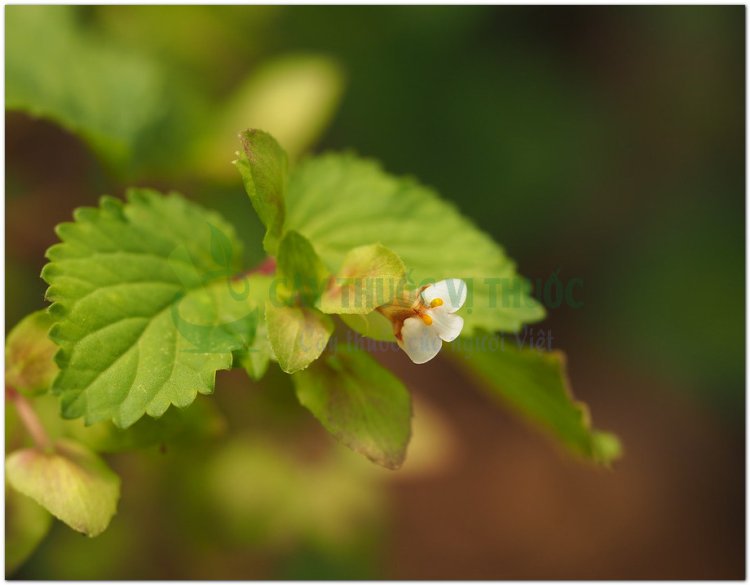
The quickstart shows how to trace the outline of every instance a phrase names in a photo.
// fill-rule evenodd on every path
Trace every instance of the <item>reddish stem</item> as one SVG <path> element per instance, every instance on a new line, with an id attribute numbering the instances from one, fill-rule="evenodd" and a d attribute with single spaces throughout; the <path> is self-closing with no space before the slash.
<path id="1" fill-rule="evenodd" d="M 276 269 L 276 260 L 272 257 L 269 256 L 262 261 L 258 266 L 251 271 L 251 273 L 256 273 L 266 275 L 270 275 L 275 273 Z"/>
<path id="2" fill-rule="evenodd" d="M 232 279 L 236 281 L 253 274 L 270 275 L 274 274 L 276 270 L 276 260 L 272 257 L 266 257 L 260 264 L 248 270 L 234 276 Z"/>
<path id="3" fill-rule="evenodd" d="M 12 387 L 6 385 L 6 399 L 13 403 L 18 413 L 20 420 L 27 431 L 38 448 L 46 451 L 52 449 L 52 443 L 35 411 L 28 400 Z"/>

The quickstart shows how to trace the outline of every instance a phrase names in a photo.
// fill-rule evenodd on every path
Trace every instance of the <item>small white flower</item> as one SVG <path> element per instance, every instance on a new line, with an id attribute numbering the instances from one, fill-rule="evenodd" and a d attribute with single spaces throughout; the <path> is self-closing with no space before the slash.
<path id="1" fill-rule="evenodd" d="M 455 314 L 465 302 L 467 294 L 467 285 L 462 279 L 447 279 L 424 287 L 407 313 L 400 312 L 400 320 L 394 322 L 394 330 L 399 345 L 415 364 L 422 364 L 432 359 L 440 351 L 443 341 L 450 342 L 456 339 L 462 330 L 464 323 L 463 318 Z"/>

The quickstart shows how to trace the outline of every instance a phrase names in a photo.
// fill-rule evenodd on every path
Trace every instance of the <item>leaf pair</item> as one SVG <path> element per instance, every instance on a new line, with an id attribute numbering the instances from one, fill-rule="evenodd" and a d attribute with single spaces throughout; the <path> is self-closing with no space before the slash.
<path id="1" fill-rule="evenodd" d="M 364 293 L 371 288 L 361 284 L 369 279 L 401 281 L 404 276 L 403 263 L 389 251 L 378 245 L 357 248 L 347 255 L 338 278 L 331 277 L 307 240 L 295 232 L 288 232 L 281 241 L 278 257 L 277 288 L 284 291 L 281 299 L 271 297 L 266 304 L 266 322 L 271 346 L 282 370 L 291 374 L 300 403 L 309 409 L 330 433 L 346 445 L 385 467 L 396 469 L 403 463 L 411 431 L 411 398 L 401 382 L 381 366 L 362 349 L 346 344 L 336 344 L 319 360 L 334 330 L 331 314 L 357 311 L 366 313 L 385 301 Z"/>
<path id="2" fill-rule="evenodd" d="M 302 370 L 319 357 L 325 348 L 334 329 L 333 319 L 313 308 L 328 277 L 328 271 L 322 264 L 308 241 L 295 232 L 289 232 L 282 239 L 278 250 L 275 294 L 271 295 L 265 302 L 266 325 L 271 346 L 281 369 L 289 374 Z"/>
<path id="3" fill-rule="evenodd" d="M 95 453 L 74 441 L 62 440 L 53 444 L 42 444 L 12 452 L 5 458 L 6 482 L 18 495 L 9 495 L 11 521 L 9 525 L 9 565 L 20 564 L 46 533 L 49 525 L 48 515 L 24 497 L 28 497 L 74 529 L 90 536 L 96 536 L 106 528 L 115 512 L 120 492 L 120 480 Z M 6 396 L 12 399 L 6 406 L 10 409 L 17 408 L 27 424 L 39 425 L 35 415 L 23 395 L 39 395 L 47 391 L 57 370 L 52 358 L 56 348 L 46 335 L 53 321 L 48 314 L 42 311 L 30 314 L 14 328 L 6 339 Z M 39 430 L 43 439 L 47 443 L 43 428 Z"/>
<path id="4" fill-rule="evenodd" d="M 348 253 L 337 276 L 332 277 L 309 242 L 297 232 L 290 231 L 285 235 L 279 248 L 275 294 L 266 301 L 266 320 L 271 343 L 282 370 L 288 373 L 294 373 L 305 368 L 322 353 L 334 329 L 330 314 L 366 314 L 392 299 L 405 281 L 405 268 L 400 259 L 389 250 L 378 244 L 358 247 Z"/>

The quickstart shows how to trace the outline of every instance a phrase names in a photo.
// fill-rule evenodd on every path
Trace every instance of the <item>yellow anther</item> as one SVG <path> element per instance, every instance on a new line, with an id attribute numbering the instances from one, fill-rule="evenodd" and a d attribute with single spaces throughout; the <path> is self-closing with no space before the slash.
<path id="1" fill-rule="evenodd" d="M 441 306 L 444 304 L 443 300 L 440 298 L 436 298 L 431 301 L 430 306 L 433 308 Z"/>
<path id="2" fill-rule="evenodd" d="M 426 314 L 419 315 L 427 327 L 428 326 L 432 325 L 433 321 L 430 315 Z"/>

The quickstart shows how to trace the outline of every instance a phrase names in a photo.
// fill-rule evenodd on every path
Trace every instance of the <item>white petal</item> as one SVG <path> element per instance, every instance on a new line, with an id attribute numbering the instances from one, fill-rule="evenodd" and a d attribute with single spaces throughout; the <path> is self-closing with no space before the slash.
<path id="1" fill-rule="evenodd" d="M 437 333 L 443 341 L 450 342 L 456 339 L 461 332 L 464 324 L 463 318 L 448 311 L 444 305 L 426 311 L 431 317 L 433 322 L 430 327 L 435 328 Z"/>
<path id="2" fill-rule="evenodd" d="M 464 303 L 467 296 L 467 285 L 462 279 L 447 279 L 438 282 L 431 285 L 422 292 L 422 297 L 425 303 L 429 306 L 434 299 L 438 298 L 443 301 L 443 306 L 447 309 L 449 313 L 455 313 Z"/>
<path id="3" fill-rule="evenodd" d="M 399 341 L 399 345 L 415 364 L 422 364 L 432 359 L 438 353 L 442 346 L 442 342 L 434 327 L 425 325 L 423 321 L 417 317 L 410 317 L 405 320 L 401 331 L 402 341 Z"/>

